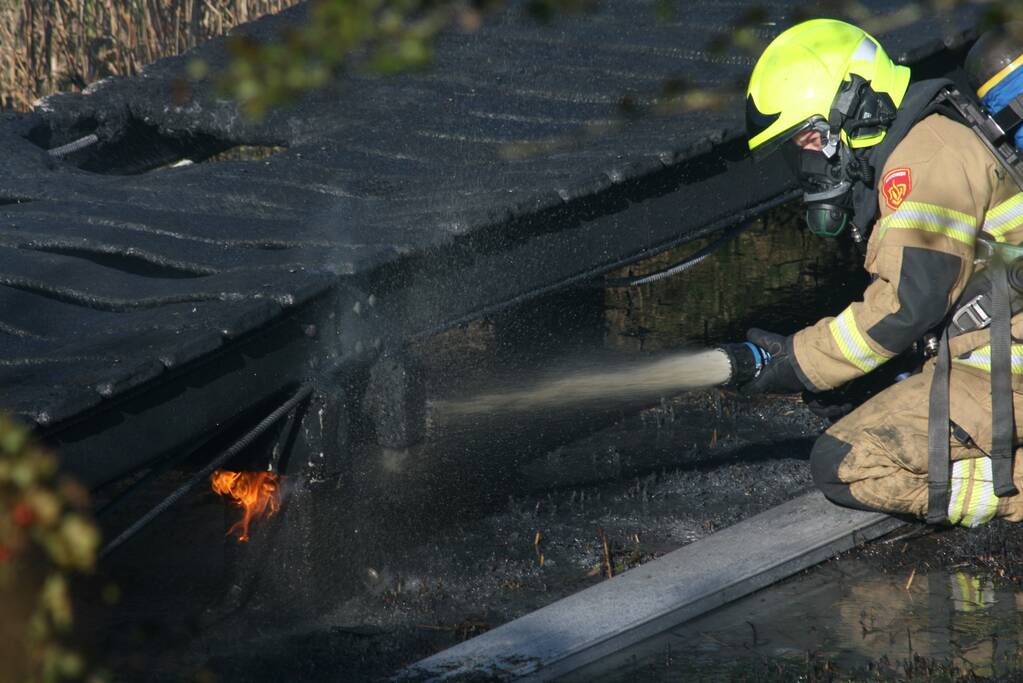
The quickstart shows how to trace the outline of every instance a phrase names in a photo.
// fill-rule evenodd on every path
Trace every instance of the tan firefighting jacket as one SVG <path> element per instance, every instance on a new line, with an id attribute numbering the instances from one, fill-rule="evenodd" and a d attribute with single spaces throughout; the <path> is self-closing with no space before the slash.
<path id="1" fill-rule="evenodd" d="M 1023 243 L 1023 194 L 974 132 L 964 125 L 936 114 L 918 122 L 892 152 L 878 176 L 879 212 L 868 243 L 865 266 L 872 279 L 861 300 L 853 303 L 835 317 L 828 317 L 794 335 L 792 344 L 799 377 L 809 389 L 829 390 L 872 370 L 899 353 L 940 323 L 958 300 L 973 271 L 975 240 L 980 229 L 996 240 L 1016 244 Z M 951 340 L 952 363 L 978 373 L 990 373 L 989 330 L 979 330 Z M 1019 390 L 1023 384 L 1023 345 L 1012 344 L 1013 387 Z M 1013 338 L 1023 340 L 1023 313 L 1013 319 Z"/>

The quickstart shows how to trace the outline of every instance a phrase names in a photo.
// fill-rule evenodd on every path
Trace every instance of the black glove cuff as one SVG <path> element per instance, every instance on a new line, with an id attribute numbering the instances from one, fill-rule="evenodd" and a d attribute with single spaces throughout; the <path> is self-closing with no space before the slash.
<path id="1" fill-rule="evenodd" d="M 740 392 L 746 395 L 761 394 L 784 394 L 800 392 L 804 388 L 787 357 L 774 358 L 769 365 L 755 379 L 740 387 Z"/>
<path id="2" fill-rule="evenodd" d="M 787 338 L 785 345 L 785 352 L 790 362 L 793 371 L 804 389 L 809 392 L 815 393 L 821 391 L 806 375 L 797 361 L 794 349 L 794 334 Z"/>

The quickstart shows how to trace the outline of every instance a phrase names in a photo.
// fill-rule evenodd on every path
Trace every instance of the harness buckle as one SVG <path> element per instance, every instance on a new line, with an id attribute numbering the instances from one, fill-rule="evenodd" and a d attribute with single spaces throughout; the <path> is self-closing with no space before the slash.
<path id="1" fill-rule="evenodd" d="M 979 294 L 958 309 L 952 316 L 952 323 L 962 333 L 983 329 L 987 327 L 992 322 L 992 318 L 981 304 L 985 294 Z"/>

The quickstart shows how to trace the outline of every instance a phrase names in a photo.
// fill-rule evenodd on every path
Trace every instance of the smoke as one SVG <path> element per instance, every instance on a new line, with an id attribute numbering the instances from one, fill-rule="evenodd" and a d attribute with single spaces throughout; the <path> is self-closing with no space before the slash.
<path id="1" fill-rule="evenodd" d="M 467 417 L 498 413 L 508 414 L 553 411 L 576 408 L 595 409 L 610 409 L 657 401 L 661 397 L 691 390 L 721 385 L 729 380 L 731 371 L 730 364 L 724 352 L 718 349 L 693 352 L 680 352 L 648 358 L 623 360 L 604 357 L 587 361 L 577 361 L 569 367 L 549 372 L 534 381 L 522 380 L 515 386 L 506 386 L 500 391 L 479 394 L 455 400 L 431 401 L 431 412 Z"/>

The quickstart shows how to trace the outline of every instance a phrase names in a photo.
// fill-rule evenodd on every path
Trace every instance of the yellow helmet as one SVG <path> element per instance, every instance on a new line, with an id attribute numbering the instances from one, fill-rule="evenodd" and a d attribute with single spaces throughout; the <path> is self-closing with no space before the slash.
<path id="1" fill-rule="evenodd" d="M 882 98 L 889 108 L 900 106 L 910 79 L 910 68 L 895 65 L 875 39 L 859 28 L 841 21 L 829 19 L 815 19 L 798 24 L 783 32 L 767 46 L 754 68 L 748 88 L 746 117 L 749 149 L 756 155 L 767 154 L 796 134 L 816 124 L 825 134 L 829 130 L 852 148 L 874 146 L 884 138 L 885 126 L 876 127 L 864 126 L 873 114 L 864 111 L 854 92 L 847 98 L 838 97 L 845 86 L 865 82 L 875 100 Z M 850 116 L 861 120 L 856 133 L 846 127 L 846 120 Z"/>

